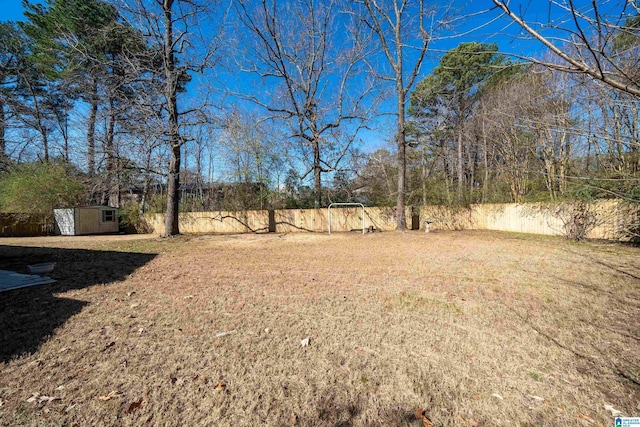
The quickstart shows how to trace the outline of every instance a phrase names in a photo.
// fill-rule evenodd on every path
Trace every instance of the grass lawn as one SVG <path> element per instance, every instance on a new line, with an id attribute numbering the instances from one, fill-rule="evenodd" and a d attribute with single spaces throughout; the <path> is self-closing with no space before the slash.
<path id="1" fill-rule="evenodd" d="M 24 272 L 28 263 L 56 261 L 55 284 L 0 293 L 0 425 L 126 426 L 130 425 L 303 426 L 424 426 L 415 411 L 423 407 L 434 426 L 612 426 L 614 417 L 606 404 L 628 416 L 640 416 L 640 248 L 600 242 L 574 243 L 555 238 L 489 232 L 405 233 L 373 233 L 206 236 L 185 236 L 165 240 L 124 236 L 101 237 L 0 239 L 0 268 Z"/>

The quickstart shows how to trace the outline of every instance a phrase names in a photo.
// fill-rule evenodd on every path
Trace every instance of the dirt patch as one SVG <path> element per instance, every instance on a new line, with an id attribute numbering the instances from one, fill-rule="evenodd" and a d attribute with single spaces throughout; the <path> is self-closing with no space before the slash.
<path id="1" fill-rule="evenodd" d="M 0 301 L 4 323 L 2 350 L 6 361 L 0 366 L 0 425 L 291 425 L 294 419 L 297 425 L 422 425 L 414 413 L 422 407 L 435 426 L 611 425 L 613 418 L 607 404 L 629 416 L 640 414 L 640 368 L 636 359 L 640 348 L 640 252 L 635 248 L 486 232 L 412 233 L 191 236 L 174 239 L 51 241 L 48 256 L 58 256 L 59 284 L 36 291 L 15 291 Z M 55 326 L 28 347 L 4 346 L 28 335 L 29 325 L 17 332 L 16 312 L 28 320 L 56 303 L 46 294 L 61 301 Z M 25 239 L 15 248 L 2 241 L 1 253 L 10 258 L 36 256 Z M 77 250 L 91 266 L 81 275 Z M 117 274 L 106 272 L 124 264 Z M 309 336 L 309 345 L 300 345 Z"/>

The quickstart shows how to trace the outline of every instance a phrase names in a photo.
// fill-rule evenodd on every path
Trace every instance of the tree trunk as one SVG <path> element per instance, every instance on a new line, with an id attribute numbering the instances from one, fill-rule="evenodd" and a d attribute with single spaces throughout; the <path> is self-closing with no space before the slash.
<path id="1" fill-rule="evenodd" d="M 27 81 L 28 86 L 34 105 L 34 113 L 36 124 L 37 129 L 40 133 L 42 141 L 44 154 L 44 161 L 48 163 L 49 161 L 49 153 L 48 132 L 46 128 L 43 123 L 44 118 L 41 110 L 41 106 L 36 95 L 33 87 L 29 81 Z"/>
<path id="2" fill-rule="evenodd" d="M 428 175 L 427 162 L 427 155 L 424 148 L 421 154 L 421 162 L 422 194 L 422 204 L 425 205 L 427 204 L 427 186 L 426 184 Z"/>
<path id="3" fill-rule="evenodd" d="M 172 7 L 175 0 L 163 0 L 164 23 L 165 29 L 163 44 L 164 50 L 163 54 L 164 58 L 165 98 L 168 115 L 168 133 L 171 150 L 171 156 L 169 168 L 167 191 L 167 207 L 165 221 L 165 235 L 172 236 L 180 233 L 178 220 L 179 206 L 180 173 L 181 153 L 181 147 L 184 141 L 179 133 L 179 116 L 177 104 L 177 75 L 175 63 L 174 51 Z"/>
<path id="4" fill-rule="evenodd" d="M 398 89 L 398 118 L 397 141 L 398 185 L 398 191 L 396 211 L 396 229 L 402 231 L 406 230 L 405 202 L 406 194 L 406 154 L 405 131 L 405 98 L 403 94 L 402 82 L 399 82 Z"/>
<path id="5" fill-rule="evenodd" d="M 564 195 L 567 187 L 566 182 L 566 176 L 571 154 L 571 138 L 567 132 L 563 132 L 562 135 L 560 145 L 560 162 L 558 169 L 558 190 L 562 196 Z M 568 125 L 565 129 L 569 129 Z"/>
<path id="6" fill-rule="evenodd" d="M 640 126 L 638 120 L 639 116 L 638 111 L 637 104 L 633 104 L 632 108 L 630 108 L 631 112 L 631 119 L 630 134 L 631 138 L 629 150 L 632 163 L 632 168 L 631 172 L 635 174 L 640 171 Z"/>
<path id="7" fill-rule="evenodd" d="M 202 208 L 203 196 L 202 168 L 202 150 L 203 152 L 202 142 L 199 137 L 197 141 L 196 160 L 196 197 L 199 203 L 199 207 Z"/>
<path id="8" fill-rule="evenodd" d="M 457 177 L 458 181 L 457 186 L 457 199 L 459 203 L 463 202 L 464 185 L 464 181 L 463 158 L 463 154 L 462 133 L 462 129 L 460 129 L 458 134 L 457 143 Z"/>
<path id="9" fill-rule="evenodd" d="M 169 168 L 167 191 L 167 205 L 165 221 L 165 235 L 168 236 L 176 235 L 180 233 L 179 228 L 178 216 L 179 210 L 179 197 L 180 177 L 181 147 L 173 145 L 171 151 L 171 158 Z"/>
<path id="10" fill-rule="evenodd" d="M 69 136 L 67 131 L 65 129 L 65 132 L 63 136 L 64 142 L 64 154 L 65 162 L 68 164 L 72 163 L 71 162 L 70 157 Z M 65 127 L 67 126 L 65 123 Z M 65 120 L 67 120 L 66 117 Z"/>
<path id="11" fill-rule="evenodd" d="M 44 153 L 44 160 L 47 164 L 49 161 L 49 148 L 48 137 L 46 129 L 43 128 L 45 127 L 40 127 L 40 131 L 42 136 L 43 145 Z"/>
<path id="12" fill-rule="evenodd" d="M 489 169 L 488 164 L 488 147 L 485 126 L 485 122 L 483 119 L 482 124 L 482 133 L 484 152 L 483 156 L 484 170 L 483 186 L 482 195 L 482 203 L 486 203 L 487 199 L 488 191 Z"/>
<path id="13" fill-rule="evenodd" d="M 317 137 L 314 137 L 313 145 L 314 159 L 313 169 L 314 177 L 314 208 L 319 209 L 322 205 L 322 197 L 321 176 L 320 151 L 319 142 Z"/>
<path id="14" fill-rule="evenodd" d="M 146 154 L 145 167 L 143 175 L 143 188 L 139 205 L 139 213 L 142 214 L 146 211 L 146 205 L 147 195 L 149 190 L 150 176 L 152 150 L 153 149 L 149 148 Z"/>
<path id="15" fill-rule="evenodd" d="M 466 177 L 468 187 L 469 195 L 468 200 L 472 200 L 473 192 L 475 188 L 476 178 L 476 174 L 478 162 L 478 152 L 476 144 L 474 144 L 469 147 L 468 154 L 467 158 L 468 170 Z"/>
<path id="16" fill-rule="evenodd" d="M 96 80 L 93 81 L 90 103 L 90 113 L 88 118 L 87 135 L 87 164 L 88 174 L 91 178 L 95 173 L 95 127 L 98 108 L 98 97 L 97 93 L 98 89 L 98 85 Z"/>
<path id="17" fill-rule="evenodd" d="M 114 134 L 116 117 L 113 99 L 109 99 L 109 115 L 105 143 L 106 181 L 107 204 L 111 207 L 118 207 L 119 184 L 116 175 L 116 162 L 114 148 Z"/>
<path id="18" fill-rule="evenodd" d="M 6 139 L 5 141 L 6 124 L 4 104 L 0 100 L 0 165 L 3 163 L 6 155 Z"/>

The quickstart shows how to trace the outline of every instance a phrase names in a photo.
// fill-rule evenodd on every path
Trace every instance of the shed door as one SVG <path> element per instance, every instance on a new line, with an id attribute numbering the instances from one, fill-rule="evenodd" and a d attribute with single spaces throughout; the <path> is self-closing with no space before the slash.
<path id="1" fill-rule="evenodd" d="M 97 209 L 86 209 L 78 208 L 78 220 L 76 226 L 76 234 L 92 234 L 100 232 L 100 215 L 101 211 Z"/>

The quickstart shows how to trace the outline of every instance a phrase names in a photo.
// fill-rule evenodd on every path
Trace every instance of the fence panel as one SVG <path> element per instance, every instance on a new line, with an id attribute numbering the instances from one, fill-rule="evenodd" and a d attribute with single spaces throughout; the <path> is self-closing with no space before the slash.
<path id="1" fill-rule="evenodd" d="M 640 232 L 640 206 L 617 200 L 602 200 L 589 204 L 569 203 L 490 204 L 462 206 L 423 206 L 413 211 L 419 213 L 421 229 L 428 220 L 431 230 L 494 230 L 549 235 L 566 235 L 567 224 L 576 220 L 576 215 L 581 214 L 592 221 L 586 237 L 615 240 L 630 240 Z M 188 233 L 228 233 L 267 232 L 271 229 L 279 233 L 300 232 L 326 232 L 328 228 L 327 208 L 321 209 L 292 209 L 271 211 L 271 223 L 269 211 L 201 212 L 181 213 L 179 217 L 181 231 Z M 332 221 L 332 231 L 349 231 L 361 228 L 361 208 L 352 207 L 337 207 L 331 209 Z M 365 227 L 373 227 L 377 230 L 388 231 L 395 229 L 395 207 L 365 207 Z M 164 214 L 148 214 L 146 218 L 156 234 L 162 234 L 164 230 Z M 412 225 L 412 208 L 407 208 L 406 214 L 408 227 Z"/>
<path id="2" fill-rule="evenodd" d="M 422 221 L 428 220 L 432 222 L 431 230 L 491 230 L 517 232 L 546 235 L 566 235 L 568 227 L 582 221 L 588 221 L 586 237 L 596 239 L 621 240 L 638 239 L 640 228 L 640 206 L 617 200 L 601 200 L 591 203 L 547 203 L 471 205 L 464 207 L 422 206 L 421 211 Z"/>
<path id="3" fill-rule="evenodd" d="M 43 215 L 33 215 L 9 213 L 0 213 L 0 237 L 40 236 L 43 236 L 53 234 L 54 230 L 54 225 L 52 219 Z"/>

